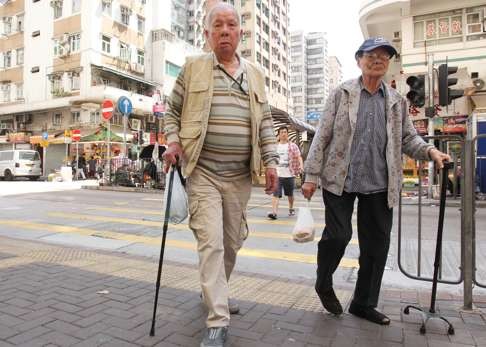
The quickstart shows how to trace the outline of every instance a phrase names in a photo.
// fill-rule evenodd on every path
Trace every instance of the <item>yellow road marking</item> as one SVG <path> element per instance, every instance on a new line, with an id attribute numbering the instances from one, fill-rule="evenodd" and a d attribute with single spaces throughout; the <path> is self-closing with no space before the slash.
<path id="1" fill-rule="evenodd" d="M 95 207 L 88 207 L 87 210 L 118 212 L 139 214 L 150 215 L 160 215 L 162 218 L 162 212 L 156 211 L 154 210 L 126 208 Z M 71 218 L 68 216 L 79 216 L 84 219 L 90 219 L 84 216 L 106 218 L 107 220 L 117 222 L 115 221 L 119 220 L 124 223 L 133 224 L 139 224 L 139 220 L 127 219 L 126 218 L 97 216 L 77 214 L 73 214 L 52 212 L 48 215 L 57 216 L 67 216 L 67 218 Z M 251 224 L 259 224 L 282 225 L 287 225 L 292 226 L 295 224 L 295 220 L 269 220 L 265 218 L 248 218 L 247 222 Z M 159 224 L 162 222 L 148 221 L 140 221 L 145 225 L 154 225 L 153 223 Z M 319 228 L 323 228 L 326 224 L 319 223 L 315 223 L 315 227 Z M 127 220 L 133 221 L 128 223 Z M 99 219 L 91 219 L 94 220 L 101 220 Z"/>
<path id="2" fill-rule="evenodd" d="M 101 237 L 111 239 L 122 240 L 136 243 L 140 243 L 152 245 L 160 245 L 160 237 L 156 237 L 144 236 L 120 233 L 108 231 L 101 231 L 92 229 L 69 226 L 13 220 L 0 220 L 0 224 L 18 228 L 22 228 L 34 230 L 47 230 L 60 233 L 71 233 L 80 235 Z M 239 251 L 240 256 L 254 257 L 275 260 L 286 260 L 286 261 L 316 264 L 316 255 L 312 255 L 300 253 L 278 251 L 263 249 L 252 249 L 244 248 Z M 166 244 L 173 247 L 191 250 L 196 250 L 196 244 L 193 242 L 167 239 Z M 358 267 L 358 261 L 355 259 L 343 258 L 339 267 L 351 268 Z"/>
<path id="3" fill-rule="evenodd" d="M 116 217 L 102 216 L 79 214 L 56 212 L 49 212 L 47 216 L 62 218 L 81 220 L 99 221 L 117 223 L 136 225 L 142 225 L 156 227 L 161 227 L 163 222 L 161 221 L 150 221 L 135 219 Z M 250 231 L 250 237 L 286 239 L 292 239 L 291 231 L 287 234 L 275 232 Z M 170 229 L 186 231 L 190 231 L 187 224 L 170 224 Z M 293 221 L 264 221 L 264 224 L 271 224 L 290 225 L 292 226 L 296 223 Z M 358 244 L 358 240 L 352 239 L 350 243 L 356 245 Z M 324 224 L 315 224 L 316 227 L 324 226 Z M 251 223 L 252 218 L 247 221 Z M 118 209 L 109 209 L 112 210 L 120 210 Z M 123 212 L 122 210 L 117 212 Z"/>

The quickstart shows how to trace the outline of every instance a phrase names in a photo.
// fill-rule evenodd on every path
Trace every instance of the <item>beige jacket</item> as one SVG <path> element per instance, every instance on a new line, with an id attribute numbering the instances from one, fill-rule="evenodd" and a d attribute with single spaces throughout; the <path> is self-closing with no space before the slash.
<path id="1" fill-rule="evenodd" d="M 183 150 L 185 161 L 182 165 L 184 177 L 189 177 L 196 165 L 205 139 L 210 111 L 213 91 L 213 72 L 214 54 L 210 53 L 187 58 L 184 68 L 184 83 L 185 87 L 182 110 L 179 118 L 171 112 L 166 112 L 165 129 L 168 143 L 179 142 Z M 259 174 L 261 169 L 260 126 L 262 121 L 264 107 L 268 107 L 265 89 L 265 79 L 263 73 L 253 64 L 245 60 L 246 72 L 248 83 L 250 101 L 252 142 L 251 165 L 251 173 L 254 178 Z M 276 167 L 277 161 L 265 165 L 269 167 Z"/>
<path id="2" fill-rule="evenodd" d="M 359 78 L 344 82 L 331 92 L 326 104 L 325 109 L 312 143 L 304 167 L 307 182 L 317 183 L 319 176 L 323 188 L 336 195 L 342 194 L 350 162 L 350 151 L 356 125 L 361 89 Z M 392 208 L 398 204 L 403 175 L 402 168 L 402 152 L 413 158 L 423 160 L 429 160 L 428 151 L 433 146 L 425 142 L 417 133 L 408 115 L 408 108 L 406 100 L 395 90 L 385 85 L 385 102 L 387 122 L 387 137 L 386 156 L 388 175 L 388 206 Z"/>

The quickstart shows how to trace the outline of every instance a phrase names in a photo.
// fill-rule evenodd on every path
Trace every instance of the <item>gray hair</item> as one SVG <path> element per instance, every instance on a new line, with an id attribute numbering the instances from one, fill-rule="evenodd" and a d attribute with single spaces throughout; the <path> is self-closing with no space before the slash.
<path id="1" fill-rule="evenodd" d="M 210 26 L 217 11 L 226 10 L 233 12 L 234 15 L 237 21 L 238 25 L 240 25 L 240 17 L 235 7 L 232 5 L 228 3 L 224 2 L 219 2 L 211 8 L 208 12 L 206 16 L 205 23 L 205 29 L 209 29 Z"/>

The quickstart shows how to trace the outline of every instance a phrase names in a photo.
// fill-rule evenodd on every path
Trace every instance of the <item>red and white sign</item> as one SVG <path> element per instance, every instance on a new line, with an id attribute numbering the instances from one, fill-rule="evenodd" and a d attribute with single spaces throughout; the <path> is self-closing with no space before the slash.
<path id="1" fill-rule="evenodd" d="M 111 119 L 113 115 L 114 107 L 113 101 L 109 100 L 110 99 L 105 99 L 102 103 L 102 115 L 104 119 L 108 121 L 109 120 Z"/>
<path id="2" fill-rule="evenodd" d="M 76 141 L 74 142 L 80 141 L 81 137 L 80 129 L 74 129 L 71 131 L 71 135 L 72 141 Z"/>

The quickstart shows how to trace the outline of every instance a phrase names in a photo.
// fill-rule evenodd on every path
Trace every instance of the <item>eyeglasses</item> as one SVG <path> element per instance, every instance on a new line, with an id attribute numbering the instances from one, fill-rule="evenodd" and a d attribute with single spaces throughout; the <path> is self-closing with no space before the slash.
<path id="1" fill-rule="evenodd" d="M 391 57 L 389 53 L 363 53 L 363 56 L 371 60 L 376 60 L 378 59 L 386 61 L 390 60 Z"/>

